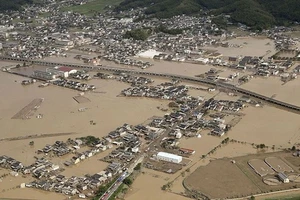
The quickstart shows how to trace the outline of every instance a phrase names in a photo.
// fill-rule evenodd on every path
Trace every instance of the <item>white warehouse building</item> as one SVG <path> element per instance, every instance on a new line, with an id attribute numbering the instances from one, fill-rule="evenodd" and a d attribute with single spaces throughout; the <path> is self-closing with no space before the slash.
<path id="1" fill-rule="evenodd" d="M 182 160 L 182 156 L 179 156 L 177 155 L 164 152 L 158 152 L 157 157 L 157 159 L 169 162 L 178 163 L 180 163 Z"/>

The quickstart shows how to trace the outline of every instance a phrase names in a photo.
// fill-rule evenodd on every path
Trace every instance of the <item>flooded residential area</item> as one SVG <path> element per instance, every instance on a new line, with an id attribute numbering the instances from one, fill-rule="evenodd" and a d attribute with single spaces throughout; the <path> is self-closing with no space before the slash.
<path id="1" fill-rule="evenodd" d="M 254 32 L 240 24 L 234 32 L 219 28 L 212 22 L 213 16 L 192 16 L 184 15 L 172 17 L 170 21 L 138 18 L 143 10 L 127 10 L 125 17 L 108 7 L 106 12 L 88 16 L 72 11 L 60 11 L 69 7 L 85 5 L 92 2 L 80 0 L 75 2 L 68 0 L 59 5 L 56 1 L 29 6 L 23 12 L 14 11 L 0 15 L 0 94 L 0 199 L 52 200 L 77 199 L 109 200 L 116 199 L 136 200 L 145 199 L 181 200 L 194 199 L 263 199 L 298 193 L 300 186 L 300 114 L 300 96 L 299 89 L 300 59 L 298 28 L 280 27 Z M 125 38 L 131 31 L 151 27 L 153 31 L 162 30 L 157 33 L 152 33 L 144 40 Z M 235 33 L 244 30 L 243 35 Z M 161 28 L 167 23 L 168 29 Z M 38 16 L 30 21 L 32 15 Z M 9 26 L 6 21 L 14 25 Z"/>

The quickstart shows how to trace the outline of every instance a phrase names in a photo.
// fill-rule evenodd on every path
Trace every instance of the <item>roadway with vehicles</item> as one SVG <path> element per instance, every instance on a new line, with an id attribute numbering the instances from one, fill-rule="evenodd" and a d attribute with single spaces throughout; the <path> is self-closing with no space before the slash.
<path id="1" fill-rule="evenodd" d="M 131 175 L 134 170 L 134 169 L 136 166 L 138 164 L 142 162 L 144 158 L 144 154 L 134 161 L 134 162 L 126 171 L 121 174 L 118 178 L 107 190 L 99 199 L 100 200 L 108 200 L 116 191 L 121 185 L 122 184 L 124 179 Z"/>
<path id="2" fill-rule="evenodd" d="M 100 200 L 108 200 L 121 185 L 122 184 L 124 179 L 128 176 L 128 174 L 127 170 L 126 170 L 108 189 L 99 199 Z"/>
<path id="3" fill-rule="evenodd" d="M 145 75 L 152 76 L 169 78 L 176 79 L 193 82 L 208 85 L 215 87 L 223 88 L 228 89 L 241 94 L 250 96 L 268 103 L 281 108 L 298 113 L 300 112 L 300 107 L 295 105 L 294 105 L 265 96 L 245 89 L 240 88 L 230 84 L 217 82 L 211 80 L 193 77 L 163 73 L 157 73 L 153 72 L 141 71 L 130 69 L 124 69 L 115 67 L 107 66 L 95 66 L 75 64 L 65 63 L 52 62 L 17 58 L 6 57 L 0 56 L 0 60 L 10 61 L 23 62 L 37 65 L 50 66 L 54 66 L 63 65 L 69 67 L 78 68 L 83 69 L 89 71 L 102 71 L 121 72 L 133 74 Z"/>

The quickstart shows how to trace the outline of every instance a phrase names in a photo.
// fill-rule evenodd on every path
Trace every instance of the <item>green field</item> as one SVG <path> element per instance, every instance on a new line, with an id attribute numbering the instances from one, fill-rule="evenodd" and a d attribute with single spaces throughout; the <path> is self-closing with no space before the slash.
<path id="1" fill-rule="evenodd" d="M 264 200 L 300 200 L 300 196 L 295 196 L 291 197 L 284 197 L 272 198 L 268 198 Z"/>
<path id="2" fill-rule="evenodd" d="M 72 11 L 77 12 L 82 14 L 91 15 L 97 12 L 103 12 L 104 8 L 107 6 L 113 6 L 118 5 L 124 0 L 92 0 L 87 3 L 83 5 L 79 5 L 68 7 L 63 8 L 62 11 Z"/>

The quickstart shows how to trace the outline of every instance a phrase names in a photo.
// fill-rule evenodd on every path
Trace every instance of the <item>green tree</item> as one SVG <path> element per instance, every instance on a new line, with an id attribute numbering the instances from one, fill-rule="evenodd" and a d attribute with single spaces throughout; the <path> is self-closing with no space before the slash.
<path id="1" fill-rule="evenodd" d="M 141 163 L 138 163 L 134 169 L 134 170 L 139 171 L 137 170 L 141 170 Z"/>
<path id="2" fill-rule="evenodd" d="M 161 188 L 163 190 L 165 190 L 169 187 L 167 185 L 163 185 Z"/>
<path id="3" fill-rule="evenodd" d="M 127 31 L 124 36 L 126 38 L 132 38 L 136 40 L 145 40 L 150 36 L 152 31 L 150 29 L 146 29 L 140 28 L 139 29 L 135 29 L 130 31 Z"/>
<path id="4" fill-rule="evenodd" d="M 125 184 L 129 186 L 132 185 L 133 181 L 129 178 L 128 177 L 124 179 L 123 182 Z"/>

